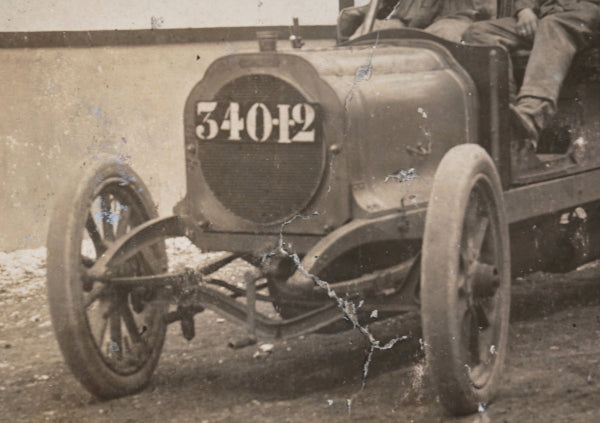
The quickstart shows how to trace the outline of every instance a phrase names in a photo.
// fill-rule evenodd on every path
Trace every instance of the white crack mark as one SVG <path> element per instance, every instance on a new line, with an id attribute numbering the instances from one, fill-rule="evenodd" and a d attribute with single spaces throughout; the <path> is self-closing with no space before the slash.
<path id="1" fill-rule="evenodd" d="M 331 158 L 329 162 L 329 177 L 328 175 L 329 182 L 327 190 L 327 197 L 331 191 L 331 181 L 333 180 L 335 173 L 335 169 L 334 167 L 337 155 L 338 154 L 331 154 Z"/>
<path id="2" fill-rule="evenodd" d="M 391 12 L 383 19 L 385 20 L 389 20 L 393 18 L 393 15 L 397 10 L 401 4 L 403 0 L 398 0 Z"/>
<path id="3" fill-rule="evenodd" d="M 426 141 L 424 144 L 423 140 L 419 140 L 416 146 L 406 146 L 407 152 L 420 156 L 426 156 L 432 153 L 432 135 L 429 129 L 427 121 L 428 115 L 425 109 L 421 107 L 417 108 L 417 112 L 421 117 L 423 119 L 423 123 L 419 124 L 419 127 Z"/>
<path id="4" fill-rule="evenodd" d="M 392 179 L 396 179 L 399 183 L 416 179 L 419 176 L 414 168 L 411 168 L 407 170 L 398 170 L 397 172 L 390 174 L 386 176 L 384 182 L 387 182 Z"/>
<path id="5" fill-rule="evenodd" d="M 360 82 L 369 80 L 371 76 L 372 72 L 372 62 L 375 50 L 377 48 L 379 41 L 379 33 L 377 33 L 377 37 L 375 42 L 372 48 L 371 54 L 369 60 L 367 64 L 359 66 L 356 72 L 354 80 L 346 98 L 345 103 L 345 109 L 347 110 L 349 104 L 353 97 L 355 86 Z"/>
<path id="6" fill-rule="evenodd" d="M 358 307 L 353 301 L 347 300 L 337 295 L 335 291 L 328 282 L 309 272 L 303 267 L 300 258 L 296 253 L 290 252 L 284 248 L 283 231 L 286 226 L 298 219 L 307 220 L 325 213 L 315 211 L 308 215 L 302 215 L 298 214 L 282 223 L 279 234 L 278 246 L 272 252 L 265 254 L 264 258 L 277 255 L 282 254 L 293 260 L 296 268 L 303 276 L 312 280 L 318 286 L 326 291 L 329 298 L 333 299 L 337 304 L 346 319 L 352 323 L 353 327 L 359 331 L 370 343 L 369 351 L 364 361 L 361 378 L 361 392 L 365 388 L 372 356 L 376 350 L 388 350 L 394 347 L 398 343 L 409 339 L 409 336 L 403 336 L 394 338 L 383 345 L 374 336 L 367 327 L 360 324 L 357 314 L 357 309 L 362 305 L 363 301 L 361 300 Z M 348 407 L 350 413 L 352 400 L 349 400 Z"/>

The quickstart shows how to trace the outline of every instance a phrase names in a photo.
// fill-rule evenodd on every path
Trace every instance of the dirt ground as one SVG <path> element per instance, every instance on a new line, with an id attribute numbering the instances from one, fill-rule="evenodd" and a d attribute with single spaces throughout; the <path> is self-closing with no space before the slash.
<path id="1" fill-rule="evenodd" d="M 600 422 L 600 264 L 593 263 L 571 273 L 562 275 L 536 274 L 513 282 L 513 306 L 509 353 L 503 383 L 496 401 L 481 414 L 454 419 L 445 412 L 428 386 L 419 339 L 419 316 L 410 315 L 375 323 L 369 326 L 377 338 L 386 341 L 396 336 L 409 335 L 409 339 L 388 351 L 375 353 L 365 389 L 361 391 L 361 370 L 368 348 L 368 341 L 355 331 L 332 335 L 315 335 L 274 343 L 270 353 L 263 352 L 258 345 L 235 351 L 227 348 L 227 340 L 243 333 L 210 311 L 196 316 L 196 338 L 189 343 L 182 338 L 177 323 L 170 327 L 162 357 L 150 386 L 137 395 L 110 401 L 99 401 L 86 392 L 73 377 L 64 363 L 53 334 L 46 303 L 44 249 L 0 253 L 0 422 L 33 421 L 77 422 L 84 421 L 113 422 L 347 422 L 399 421 L 403 422 Z"/>

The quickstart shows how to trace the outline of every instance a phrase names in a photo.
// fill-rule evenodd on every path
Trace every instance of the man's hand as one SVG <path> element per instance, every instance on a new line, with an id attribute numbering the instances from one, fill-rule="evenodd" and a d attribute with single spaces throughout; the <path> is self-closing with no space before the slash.
<path id="1" fill-rule="evenodd" d="M 517 34 L 522 37 L 527 38 L 532 38 L 534 35 L 537 28 L 538 21 L 538 17 L 531 8 L 524 8 L 518 12 L 517 17 Z"/>

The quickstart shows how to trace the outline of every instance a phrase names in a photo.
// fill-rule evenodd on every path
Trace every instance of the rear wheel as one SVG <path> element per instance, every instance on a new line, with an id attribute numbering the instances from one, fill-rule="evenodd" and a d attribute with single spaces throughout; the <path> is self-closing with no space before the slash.
<path id="1" fill-rule="evenodd" d="M 51 222 L 48 238 L 48 295 L 52 320 L 58 342 L 66 362 L 79 381 L 93 394 L 102 398 L 118 397 L 139 391 L 148 383 L 158 361 L 164 341 L 166 329 L 164 318 L 168 305 L 161 297 L 161 290 L 142 287 L 124 288 L 86 278 L 86 272 L 113 242 L 136 226 L 156 216 L 154 205 L 146 187 L 137 175 L 127 166 L 117 161 L 109 159 L 70 180 L 62 196 L 58 198 Z M 141 251 L 123 264 L 110 270 L 113 276 L 126 276 L 156 274 L 166 270 L 167 258 L 163 241 Z"/>
<path id="2" fill-rule="evenodd" d="M 456 414 L 471 413 L 486 407 L 493 397 L 500 379 L 506 352 L 509 322 L 510 274 L 509 239 L 500 181 L 492 160 L 480 146 L 467 144 L 453 148 L 444 157 L 436 173 L 427 213 L 423 244 L 421 275 L 421 295 L 423 330 L 427 359 L 441 400 L 448 410 Z"/>

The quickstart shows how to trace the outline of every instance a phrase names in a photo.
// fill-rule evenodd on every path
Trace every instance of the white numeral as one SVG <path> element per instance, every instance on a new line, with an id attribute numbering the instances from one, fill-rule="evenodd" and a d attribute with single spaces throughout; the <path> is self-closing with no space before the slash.
<path id="1" fill-rule="evenodd" d="M 229 140 L 237 141 L 241 140 L 240 133 L 244 128 L 244 120 L 239 118 L 239 110 L 240 108 L 239 103 L 231 102 L 230 105 L 225 114 L 224 119 L 220 127 L 221 130 L 230 131 Z"/>
<path id="2" fill-rule="evenodd" d="M 277 105 L 278 110 L 279 122 L 279 138 L 278 143 L 291 143 L 290 136 L 290 130 L 289 132 L 290 122 L 289 116 L 290 110 L 290 105 L 284 104 Z"/>
<path id="3" fill-rule="evenodd" d="M 293 120 L 297 123 L 303 124 L 302 130 L 297 133 L 292 139 L 292 141 L 299 142 L 315 142 L 315 132 L 314 128 L 308 132 L 308 130 L 312 125 L 315 119 L 315 112 L 314 108 L 310 105 L 305 103 L 299 103 L 294 106 L 292 110 L 292 116 Z"/>
<path id="4" fill-rule="evenodd" d="M 247 132 L 250 138 L 255 141 L 262 142 L 266 141 L 270 137 L 273 127 L 272 117 L 270 112 L 266 106 L 262 103 L 254 103 L 247 113 L 246 123 L 247 125 Z M 263 133 L 261 138 L 259 139 L 257 135 L 257 112 L 260 107 L 262 111 Z"/>
<path id="5" fill-rule="evenodd" d="M 217 135 L 219 130 L 218 125 L 216 121 L 210 118 L 210 114 L 215 110 L 217 106 L 217 102 L 198 102 L 197 105 L 196 112 L 197 116 L 201 116 L 205 114 L 202 119 L 202 124 L 196 127 L 196 134 L 200 139 L 207 140 L 214 139 Z M 208 125 L 208 134 L 205 133 L 206 129 L 205 125 Z"/>

